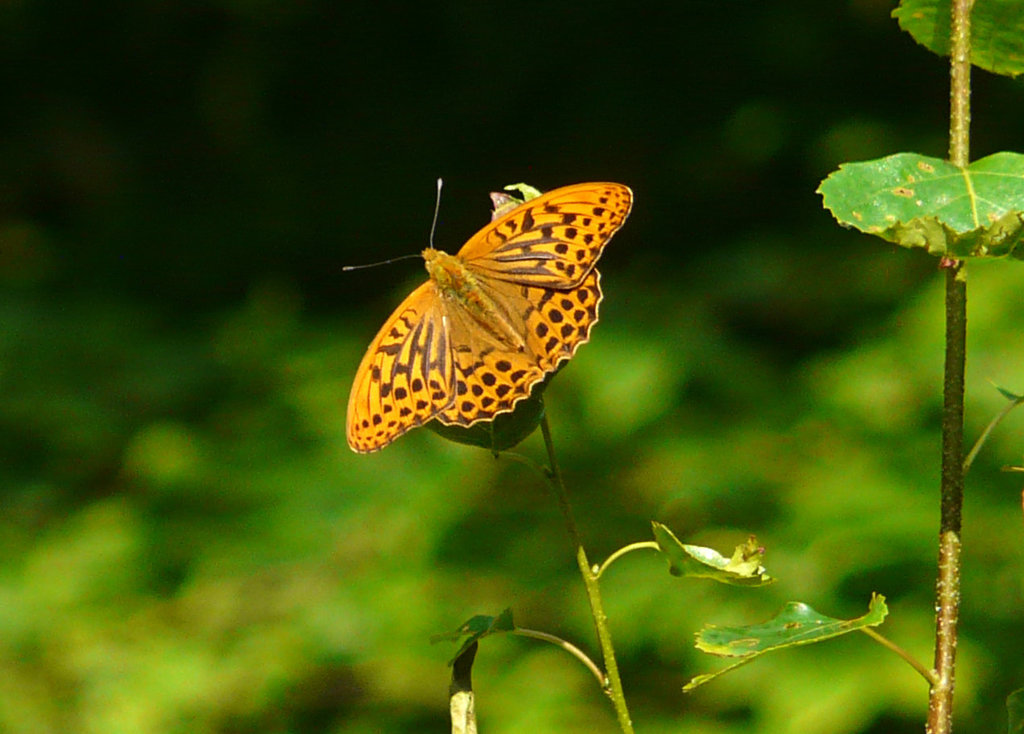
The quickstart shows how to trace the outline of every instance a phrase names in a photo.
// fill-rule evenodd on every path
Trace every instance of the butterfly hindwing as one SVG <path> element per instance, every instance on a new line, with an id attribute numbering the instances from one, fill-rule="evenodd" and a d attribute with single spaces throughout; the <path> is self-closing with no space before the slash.
<path id="1" fill-rule="evenodd" d="M 526 332 L 529 351 L 537 355 L 538 363 L 548 371 L 556 369 L 559 363 L 572 357 L 579 346 L 589 340 L 590 330 L 598 319 L 598 307 L 602 297 L 599 271 L 593 268 L 580 285 L 570 290 L 544 289 L 532 286 L 523 286 L 531 307 L 528 312 Z"/>
<path id="2" fill-rule="evenodd" d="M 455 399 L 450 407 L 438 413 L 437 420 L 447 425 L 469 426 L 479 421 L 492 419 L 499 414 L 511 411 L 516 403 L 529 395 L 533 385 L 544 379 L 545 372 L 524 353 L 503 351 L 492 349 L 477 353 L 471 350 L 457 350 L 453 353 L 456 366 L 455 385 Z"/>
<path id="3" fill-rule="evenodd" d="M 443 424 L 468 426 L 512 410 L 517 402 L 529 396 L 534 386 L 574 354 L 577 348 L 588 340 L 590 329 L 597 320 L 601 296 L 599 271 L 593 270 L 576 289 L 560 290 L 495 281 L 480 286 L 492 301 L 506 305 L 505 312 L 519 317 L 511 326 L 525 337 L 520 348 L 502 343 L 473 324 L 468 315 L 461 312 L 452 312 L 451 329 L 455 367 L 454 384 L 455 402 L 436 416 Z"/>
<path id="4" fill-rule="evenodd" d="M 370 452 L 382 448 L 407 431 L 426 422 L 451 403 L 454 369 L 447 319 L 433 281 L 427 281 L 406 298 L 380 330 L 368 349 L 358 370 L 348 404 L 347 437 L 350 445 L 356 452 Z"/>
<path id="5" fill-rule="evenodd" d="M 458 253 L 474 271 L 485 277 L 532 285 L 560 288 L 574 288 L 587 276 L 607 243 L 628 217 L 632 204 L 632 192 L 628 187 L 615 183 L 585 183 L 555 189 L 528 201 L 484 227 L 471 238 Z"/>

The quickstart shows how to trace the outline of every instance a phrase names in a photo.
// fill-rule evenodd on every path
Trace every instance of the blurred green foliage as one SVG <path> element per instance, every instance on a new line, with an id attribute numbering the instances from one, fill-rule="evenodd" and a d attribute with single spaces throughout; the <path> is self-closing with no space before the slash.
<path id="1" fill-rule="evenodd" d="M 856 637 L 769 656 L 684 697 L 681 685 L 710 663 L 692 644 L 700 625 L 763 622 L 797 598 L 832 617 L 858 617 L 874 590 L 886 595 L 891 614 L 881 630 L 927 661 L 930 656 L 938 481 L 942 287 L 933 260 L 835 229 L 812 191 L 839 162 L 904 149 L 943 154 L 946 68 L 897 32 L 884 3 L 653 3 L 628 13 L 618 3 L 373 5 L 366 3 L 109 0 L 79 5 L 22 0 L 0 6 L 0 730 L 18 734 L 446 731 L 449 647 L 428 640 L 474 615 L 512 606 L 518 623 L 569 638 L 596 653 L 584 596 L 554 502 L 528 468 L 417 430 L 379 454 L 356 457 L 344 446 L 344 406 L 352 373 L 377 326 L 421 271 L 395 266 L 348 276 L 339 267 L 417 251 L 426 243 L 435 176 L 448 178 L 436 243 L 449 251 L 487 220 L 487 192 L 521 179 L 545 188 L 590 179 L 622 180 L 636 190 L 635 213 L 601 261 L 606 298 L 592 339 L 546 391 L 547 412 L 592 560 L 648 535 L 652 518 L 667 524 L 682 541 L 728 550 L 756 532 L 776 585 L 750 590 L 671 578 L 659 557 L 630 554 L 602 579 L 625 684 L 639 731 L 697 734 L 894 734 L 921 730 L 927 689 L 915 672 L 879 647 Z M 957 731 L 984 734 L 1005 728 L 1004 696 L 1024 681 L 1024 544 L 1018 479 L 998 469 L 1021 460 L 1023 418 L 1011 414 L 968 476 Z M 491 733 L 613 731 L 612 711 L 587 671 L 555 648 L 505 637 L 484 640 L 474 670 L 482 728 Z M 975 436 L 1005 402 L 988 380 L 1020 393 L 1024 272 L 999 262 L 971 268 L 968 436 Z M 1020 87 L 977 75 L 976 155 L 1019 145 Z M 519 449 L 541 458 L 536 437 Z"/>

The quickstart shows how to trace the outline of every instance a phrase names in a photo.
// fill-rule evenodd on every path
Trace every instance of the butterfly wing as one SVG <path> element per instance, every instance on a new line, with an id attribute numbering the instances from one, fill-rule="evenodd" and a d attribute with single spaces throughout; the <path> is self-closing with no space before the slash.
<path id="1" fill-rule="evenodd" d="M 480 281 L 480 287 L 491 301 L 500 306 L 513 329 L 524 337 L 523 346 L 515 350 L 480 327 L 466 311 L 451 308 L 451 339 L 455 372 L 452 404 L 437 414 L 437 419 L 444 424 L 467 426 L 512 410 L 517 402 L 529 396 L 534 386 L 574 354 L 578 347 L 589 339 L 590 329 L 597 320 L 601 295 L 598 271 L 594 268 L 577 288 L 563 291 L 502 281 Z"/>
<path id="2" fill-rule="evenodd" d="M 472 237 L 457 254 L 480 276 L 530 285 L 563 288 L 576 287 L 589 274 L 607 243 L 628 217 L 632 204 L 632 191 L 624 185 L 606 182 L 577 184 L 553 190 L 526 202 L 483 228 Z"/>
<path id="3" fill-rule="evenodd" d="M 455 370 L 447 313 L 433 281 L 427 281 L 405 299 L 386 322 L 369 347 L 357 371 L 348 405 L 347 418 L 347 439 L 352 450 L 363 453 L 379 450 L 407 431 L 428 421 L 453 401 L 452 387 Z"/>
<path id="4" fill-rule="evenodd" d="M 476 277 L 475 286 L 484 298 L 474 302 L 489 302 L 507 328 L 495 328 L 448 294 L 447 298 L 432 279 L 418 288 L 394 312 L 372 342 L 357 372 L 348 407 L 347 434 L 349 445 L 359 453 L 379 450 L 407 431 L 434 418 L 445 424 L 467 426 L 512 410 L 542 380 L 587 341 L 601 302 L 600 277 L 594 266 L 606 244 L 628 217 L 632 203 L 631 189 L 616 183 L 585 183 L 553 190 L 520 206 L 483 228 L 464 245 L 457 255 Z"/>

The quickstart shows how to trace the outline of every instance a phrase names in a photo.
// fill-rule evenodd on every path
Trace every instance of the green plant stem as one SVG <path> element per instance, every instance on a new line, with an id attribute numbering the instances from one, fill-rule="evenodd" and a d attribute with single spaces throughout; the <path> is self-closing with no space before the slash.
<path id="1" fill-rule="evenodd" d="M 589 669 L 603 688 L 606 684 L 604 674 L 596 663 L 579 648 L 567 641 L 545 632 L 524 628 L 516 627 L 512 634 L 548 642 L 564 650 L 578 659 Z"/>
<path id="2" fill-rule="evenodd" d="M 918 672 L 930 685 L 934 685 L 937 681 L 934 671 L 930 670 L 920 661 L 908 652 L 898 645 L 869 627 L 860 628 L 861 632 L 870 637 L 878 643 L 900 657 Z"/>
<path id="3" fill-rule="evenodd" d="M 650 549 L 660 551 L 660 547 L 657 542 L 651 541 L 642 541 L 632 543 L 619 549 L 610 555 L 600 566 L 594 574 L 599 579 L 615 560 L 633 551 L 645 549 Z"/>
<path id="4" fill-rule="evenodd" d="M 593 616 L 606 670 L 606 690 L 615 708 L 621 730 L 625 734 L 633 734 L 633 728 L 620 678 L 609 628 L 603 606 L 596 571 L 589 564 L 574 518 L 566 489 L 557 462 L 547 416 L 543 415 L 541 422 L 541 428 L 549 460 L 551 482 L 554 489 L 572 542 L 576 551 L 576 560 L 582 576 Z"/>
<path id="5" fill-rule="evenodd" d="M 971 119 L 970 106 L 970 75 L 971 71 L 970 58 L 971 49 L 970 36 L 970 15 L 975 0 L 954 0 L 952 7 L 951 44 L 950 54 L 951 64 L 950 119 L 950 161 L 957 166 L 966 167 L 969 163 L 969 153 L 970 145 L 969 131 Z"/>
<path id="6" fill-rule="evenodd" d="M 946 270 L 946 353 L 942 431 L 942 461 L 938 571 L 936 590 L 936 637 L 934 671 L 936 679 L 930 690 L 926 733 L 931 734 L 949 734 L 952 730 L 953 699 L 955 679 L 955 660 L 959 611 L 961 570 L 961 527 L 964 479 L 963 464 L 963 433 L 966 324 L 966 283 L 957 276 L 961 266 L 957 265 Z"/>
<path id="7" fill-rule="evenodd" d="M 978 454 L 991 433 L 1008 414 L 1017 407 L 1024 403 L 1024 397 L 1017 397 L 1002 409 L 990 422 L 983 431 L 964 460 L 963 464 L 964 466 L 963 471 L 965 475 L 969 472 L 974 460 Z"/>
<path id="8" fill-rule="evenodd" d="M 955 678 L 955 659 L 960 598 L 962 509 L 964 481 L 963 431 L 966 346 L 966 280 L 962 262 L 951 262 L 946 269 L 944 398 L 942 422 L 942 455 L 938 575 L 936 587 L 936 637 L 934 667 L 935 681 L 930 689 L 926 734 L 948 734 L 952 731 Z M 970 14 L 974 0 L 954 0 L 952 8 L 951 47 L 950 161 L 965 168 L 969 162 L 970 91 Z"/>

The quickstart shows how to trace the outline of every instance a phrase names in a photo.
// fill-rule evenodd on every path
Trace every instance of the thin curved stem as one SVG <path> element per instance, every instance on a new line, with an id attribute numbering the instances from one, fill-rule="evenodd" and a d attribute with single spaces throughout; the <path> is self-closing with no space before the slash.
<path id="1" fill-rule="evenodd" d="M 974 460 L 991 433 L 1006 416 L 1014 409 L 1024 403 L 1024 395 L 1013 400 L 996 415 L 985 428 L 964 460 L 963 465 L 963 470 L 964 474 L 968 473 Z"/>
<path id="2" fill-rule="evenodd" d="M 579 648 L 567 641 L 545 632 L 518 627 L 511 633 L 548 642 L 568 652 L 582 662 L 593 674 L 602 688 L 606 687 L 607 683 L 604 673 L 592 659 Z"/>
<path id="3" fill-rule="evenodd" d="M 550 477 L 545 468 L 532 458 L 528 456 L 514 452 L 503 451 L 498 455 L 502 458 L 507 458 L 527 466 L 538 472 L 545 480 L 550 481 Z"/>
<path id="4" fill-rule="evenodd" d="M 934 671 L 929 669 L 915 657 L 898 645 L 869 627 L 864 627 L 858 630 L 865 634 L 900 657 L 912 667 L 932 686 L 937 683 L 937 678 Z"/>
<path id="5" fill-rule="evenodd" d="M 655 541 L 643 541 L 630 544 L 619 549 L 610 555 L 597 569 L 594 576 L 599 579 L 602 575 L 611 565 L 614 561 L 627 554 L 636 550 L 647 549 L 660 550 L 660 546 Z"/>
<path id="6" fill-rule="evenodd" d="M 623 734 L 633 734 L 634 730 L 629 713 L 618 669 L 611 637 L 595 570 L 590 565 L 580 538 L 566 490 L 557 461 L 547 415 L 541 418 L 541 428 L 550 464 L 550 483 L 555 492 L 571 539 L 576 551 L 576 559 L 585 586 L 601 649 L 606 670 L 606 684 L 605 689 L 613 704 Z"/>

